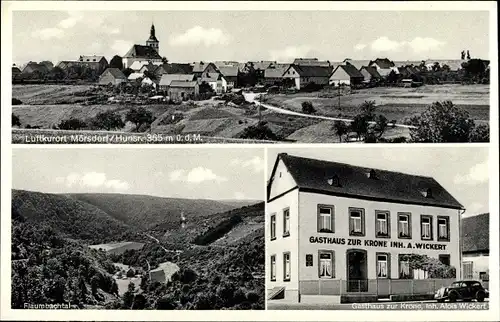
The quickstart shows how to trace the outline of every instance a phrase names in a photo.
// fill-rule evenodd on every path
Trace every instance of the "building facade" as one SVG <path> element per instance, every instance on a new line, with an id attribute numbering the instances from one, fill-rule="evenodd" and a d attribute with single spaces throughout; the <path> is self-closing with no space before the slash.
<path id="1" fill-rule="evenodd" d="M 467 217 L 462 219 L 462 236 L 463 244 L 462 251 L 463 261 L 462 263 L 463 279 L 472 279 L 481 281 L 486 288 L 489 283 L 489 252 L 490 248 L 489 243 L 489 213 L 476 215 Z"/>
<path id="2" fill-rule="evenodd" d="M 310 295 L 340 296 L 353 293 L 385 297 L 409 292 L 407 285 L 414 285 L 413 280 L 427 279 L 418 285 L 435 288 L 449 282 L 442 280 L 437 282 L 428 280 L 425 272 L 410 268 L 410 255 L 417 254 L 434 258 L 457 269 L 456 278 L 460 278 L 460 214 L 463 207 L 432 178 L 409 175 L 382 170 L 369 169 L 342 164 L 279 154 L 269 180 L 266 213 L 268 226 L 266 240 L 266 274 L 268 291 L 284 289 L 285 298 L 300 302 L 301 296 Z"/>
<path id="3" fill-rule="evenodd" d="M 161 63 L 163 60 L 159 53 L 159 42 L 155 34 L 155 28 L 153 24 L 150 31 L 150 35 L 145 45 L 140 45 L 136 44 L 123 56 L 122 60 L 124 68 L 130 68 L 134 62 L 138 61 L 140 62 L 157 63 Z"/>

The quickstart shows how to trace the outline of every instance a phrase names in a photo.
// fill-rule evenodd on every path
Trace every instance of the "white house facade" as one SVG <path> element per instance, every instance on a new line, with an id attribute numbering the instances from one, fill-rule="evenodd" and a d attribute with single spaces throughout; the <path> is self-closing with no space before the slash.
<path id="1" fill-rule="evenodd" d="M 466 217 L 462 219 L 462 264 L 463 278 L 481 281 L 485 287 L 489 287 L 489 254 L 490 250 L 489 241 L 489 213 L 482 214 Z"/>
<path id="2" fill-rule="evenodd" d="M 432 178 L 412 176 L 383 170 L 369 169 L 342 164 L 279 154 L 269 181 L 266 211 L 267 234 L 266 239 L 266 283 L 269 294 L 281 291 L 288 300 L 300 302 L 303 296 L 331 296 L 333 301 L 339 301 L 343 295 L 369 296 L 381 298 L 408 293 L 410 287 L 420 287 L 426 291 L 447 284 L 446 280 L 429 280 L 426 272 L 409 268 L 409 255 L 418 254 L 434 258 L 457 269 L 456 278 L 460 278 L 461 255 L 460 246 L 460 215 L 462 206 Z M 413 280 L 422 280 L 415 284 Z"/>

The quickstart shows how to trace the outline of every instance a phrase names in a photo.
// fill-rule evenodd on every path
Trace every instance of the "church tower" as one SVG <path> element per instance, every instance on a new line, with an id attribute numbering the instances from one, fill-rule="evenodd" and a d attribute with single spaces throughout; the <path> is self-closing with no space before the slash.
<path id="1" fill-rule="evenodd" d="M 148 40 L 146 42 L 146 46 L 147 46 L 154 48 L 159 54 L 159 42 L 155 35 L 155 29 L 154 24 L 152 24 L 150 32 L 150 36 Z"/>

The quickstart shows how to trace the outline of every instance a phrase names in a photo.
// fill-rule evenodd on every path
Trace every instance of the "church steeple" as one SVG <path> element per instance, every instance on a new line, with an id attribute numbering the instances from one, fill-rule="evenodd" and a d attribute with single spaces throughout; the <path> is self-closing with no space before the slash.
<path id="1" fill-rule="evenodd" d="M 154 48 L 159 54 L 159 42 L 155 34 L 155 27 L 153 23 L 152 23 L 150 31 L 150 35 L 149 39 L 146 42 L 146 46 L 147 46 Z"/>

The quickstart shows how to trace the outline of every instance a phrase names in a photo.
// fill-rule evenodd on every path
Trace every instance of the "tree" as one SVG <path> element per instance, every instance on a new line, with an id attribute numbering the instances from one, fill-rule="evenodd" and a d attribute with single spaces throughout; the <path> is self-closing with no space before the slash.
<path id="1" fill-rule="evenodd" d="M 462 51 L 461 54 L 461 60 L 465 60 L 466 54 L 465 56 L 465 51 Z"/>
<path id="2" fill-rule="evenodd" d="M 375 118 L 375 123 L 373 127 L 373 132 L 376 138 L 376 139 L 380 139 L 383 135 L 388 126 L 388 120 L 385 116 L 380 114 L 376 117 Z"/>
<path id="3" fill-rule="evenodd" d="M 55 66 L 49 73 L 49 77 L 54 80 L 58 81 L 62 80 L 66 78 L 66 73 L 61 67 L 57 66 Z"/>
<path id="4" fill-rule="evenodd" d="M 399 78 L 395 71 L 394 70 L 390 70 L 392 71 L 388 74 L 387 78 L 387 82 L 391 84 L 393 84 L 397 82 Z"/>
<path id="5" fill-rule="evenodd" d="M 343 136 L 348 134 L 349 132 L 349 127 L 345 122 L 341 121 L 336 121 L 333 126 L 333 129 L 335 133 L 339 138 L 339 141 L 342 142 L 342 138 Z"/>
<path id="6" fill-rule="evenodd" d="M 366 116 L 368 120 L 372 120 L 374 118 L 374 114 L 377 108 L 375 101 L 365 101 L 360 105 L 359 109 L 361 113 L 361 115 Z"/>
<path id="7" fill-rule="evenodd" d="M 316 111 L 312 103 L 313 102 L 308 101 L 304 101 L 303 103 L 302 101 L 302 112 L 306 114 L 314 114 Z"/>
<path id="8" fill-rule="evenodd" d="M 215 92 L 214 91 L 213 89 L 207 82 L 203 81 L 199 86 L 199 90 L 200 94 L 211 93 Z"/>
<path id="9" fill-rule="evenodd" d="M 278 136 L 272 132 L 272 130 L 268 127 L 266 122 L 260 122 L 256 125 L 253 125 L 248 127 L 244 129 L 243 133 L 240 136 L 240 138 L 248 139 L 267 140 L 271 140 L 275 141 L 278 140 Z"/>
<path id="10" fill-rule="evenodd" d="M 149 126 L 153 121 L 153 116 L 151 112 L 147 110 L 143 107 L 139 107 L 138 109 L 132 108 L 128 111 L 126 115 L 125 120 L 131 122 L 135 124 L 136 132 L 141 126 L 141 125 L 145 124 Z"/>
<path id="11" fill-rule="evenodd" d="M 12 105 L 21 105 L 23 104 L 22 101 L 17 98 L 12 98 Z"/>
<path id="12" fill-rule="evenodd" d="M 368 132 L 369 122 L 368 117 L 365 115 L 357 115 L 353 120 L 353 122 L 351 122 L 350 129 L 351 131 L 356 133 L 357 135 L 358 140 L 360 140 L 364 138 Z"/>
<path id="13" fill-rule="evenodd" d="M 135 276 L 135 271 L 131 268 L 127 271 L 126 276 L 130 278 L 131 278 Z"/>
<path id="14" fill-rule="evenodd" d="M 428 107 L 421 115 L 411 117 L 406 123 L 417 128 L 411 128 L 410 133 L 411 141 L 416 142 L 426 142 L 430 143 L 447 142 L 469 142 L 470 136 L 475 126 L 474 121 L 469 117 L 469 113 L 465 110 L 457 107 L 450 101 L 435 102 Z"/>
<path id="15" fill-rule="evenodd" d="M 123 294 L 122 298 L 123 302 L 123 307 L 126 309 L 131 309 L 134 301 L 135 291 L 135 284 L 132 282 L 130 282 L 128 286 L 128 287 L 127 291 Z"/>
<path id="16" fill-rule="evenodd" d="M 63 120 L 59 123 L 58 128 L 64 130 L 79 130 L 87 127 L 87 125 L 85 122 L 75 118 L 69 118 L 71 119 Z"/>
<path id="17" fill-rule="evenodd" d="M 12 126 L 21 126 L 21 124 L 20 120 L 18 116 L 12 113 Z"/>
<path id="18" fill-rule="evenodd" d="M 116 55 L 110 60 L 109 67 L 110 68 L 117 68 L 121 70 L 123 69 L 123 64 L 122 57 Z"/>
<path id="19" fill-rule="evenodd" d="M 122 69 L 123 74 L 127 77 L 134 72 L 131 68 L 127 68 L 123 70 Z"/>
<path id="20" fill-rule="evenodd" d="M 107 112 L 102 112 L 96 115 L 92 120 L 92 125 L 97 128 L 100 129 L 104 129 L 108 131 L 112 130 L 117 129 L 123 128 L 125 125 L 119 114 L 116 113 L 112 111 L 105 111 Z"/>
<path id="21" fill-rule="evenodd" d="M 165 57 L 166 56 L 162 57 L 162 63 L 165 64 L 166 64 L 170 61 Z"/>
<path id="22" fill-rule="evenodd" d="M 490 129 L 488 124 L 480 124 L 476 126 L 475 126 L 470 136 L 470 142 L 489 142 L 490 140 Z"/>
<path id="23" fill-rule="evenodd" d="M 467 59 L 470 60 L 471 58 L 469 50 L 467 50 Z"/>

